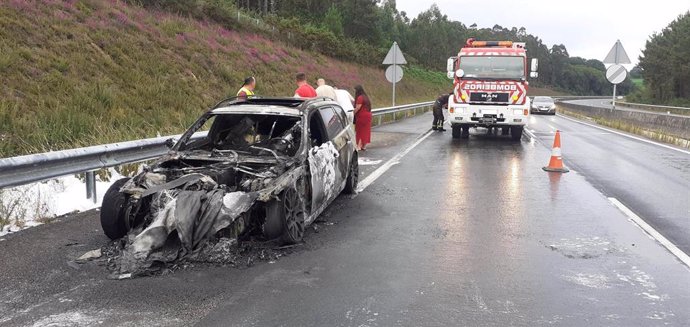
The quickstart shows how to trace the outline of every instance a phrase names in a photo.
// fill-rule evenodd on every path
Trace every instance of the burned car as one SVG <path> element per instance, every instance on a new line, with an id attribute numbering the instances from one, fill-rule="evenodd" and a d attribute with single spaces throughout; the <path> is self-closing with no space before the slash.
<path id="1" fill-rule="evenodd" d="M 100 217 L 103 232 L 111 239 L 119 239 L 128 234 L 134 253 L 148 253 L 161 247 L 169 238 L 177 238 L 184 252 L 193 252 L 207 239 L 216 236 L 239 238 L 249 234 L 289 243 L 301 242 L 305 229 L 341 192 L 354 193 L 357 187 L 359 171 L 354 132 L 344 111 L 337 103 L 327 99 L 312 99 L 232 98 L 221 102 L 202 116 L 175 142 L 169 143 L 170 151 L 134 177 L 119 180 L 113 184 L 104 196 Z"/>

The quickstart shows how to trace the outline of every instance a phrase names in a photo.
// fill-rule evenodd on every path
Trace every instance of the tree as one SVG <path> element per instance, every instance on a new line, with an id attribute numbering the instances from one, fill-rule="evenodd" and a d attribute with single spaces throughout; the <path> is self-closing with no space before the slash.
<path id="1" fill-rule="evenodd" d="M 341 13 L 337 6 L 332 5 L 326 13 L 324 17 L 324 24 L 329 31 L 333 32 L 336 36 L 340 37 L 344 35 L 343 22 L 343 18 Z"/>
<path id="2" fill-rule="evenodd" d="M 690 16 L 690 12 L 686 12 L 668 25 L 665 29 L 658 33 L 653 34 L 647 42 L 640 59 L 639 65 L 650 95 L 653 101 L 660 103 L 670 103 L 680 101 L 690 104 L 690 59 Z"/>

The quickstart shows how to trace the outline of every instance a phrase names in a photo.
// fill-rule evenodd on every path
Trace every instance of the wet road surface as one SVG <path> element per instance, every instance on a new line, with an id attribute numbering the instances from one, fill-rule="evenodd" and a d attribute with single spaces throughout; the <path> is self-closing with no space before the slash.
<path id="1" fill-rule="evenodd" d="M 630 326 L 685 325 L 690 319 L 690 270 L 630 222 L 592 183 L 584 170 L 574 164 L 575 172 L 563 175 L 541 172 L 551 152 L 545 146 L 524 136 L 520 144 L 498 137 L 475 135 L 468 141 L 454 141 L 448 132 L 431 134 L 355 198 L 341 196 L 324 214 L 318 233 L 309 228 L 304 245 L 273 263 L 260 263 L 245 269 L 225 267 L 193 267 L 163 276 L 121 281 L 106 280 L 106 268 L 93 264 L 74 266 L 67 262 L 105 243 L 95 212 L 83 213 L 5 237 L 0 243 L 0 325 L 44 325 L 74 322 L 83 325 L 177 325 L 226 326 L 484 326 L 585 325 Z M 376 130 L 381 140 L 390 138 L 391 146 L 384 148 L 373 145 L 363 157 L 384 162 L 429 130 L 430 114 Z M 564 136 L 564 155 L 571 141 Z M 368 174 L 381 163 L 365 167 Z"/>
<path id="2" fill-rule="evenodd" d="M 677 151 L 604 130 L 582 124 L 562 116 L 542 116 L 532 115 L 529 128 L 543 145 L 551 146 L 555 131 L 561 130 L 562 152 L 566 165 L 585 176 L 587 180 L 605 195 L 609 197 L 615 197 L 656 229 L 686 253 L 690 253 L 690 152 L 685 150 Z"/>

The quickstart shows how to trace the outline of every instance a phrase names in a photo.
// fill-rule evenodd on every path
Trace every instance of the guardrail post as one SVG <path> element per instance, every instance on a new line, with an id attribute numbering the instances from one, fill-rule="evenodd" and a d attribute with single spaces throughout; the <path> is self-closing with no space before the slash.
<path id="1" fill-rule="evenodd" d="M 93 171 L 89 171 L 85 173 L 86 193 L 87 199 L 91 199 L 95 203 L 97 202 L 96 183 L 95 172 Z"/>

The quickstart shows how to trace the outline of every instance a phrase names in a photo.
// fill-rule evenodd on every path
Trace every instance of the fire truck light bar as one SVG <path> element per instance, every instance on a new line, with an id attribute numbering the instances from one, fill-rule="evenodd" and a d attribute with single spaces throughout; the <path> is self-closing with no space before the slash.
<path id="1" fill-rule="evenodd" d="M 504 47 L 509 48 L 513 46 L 513 42 L 511 41 L 474 41 L 470 43 L 472 47 Z"/>

